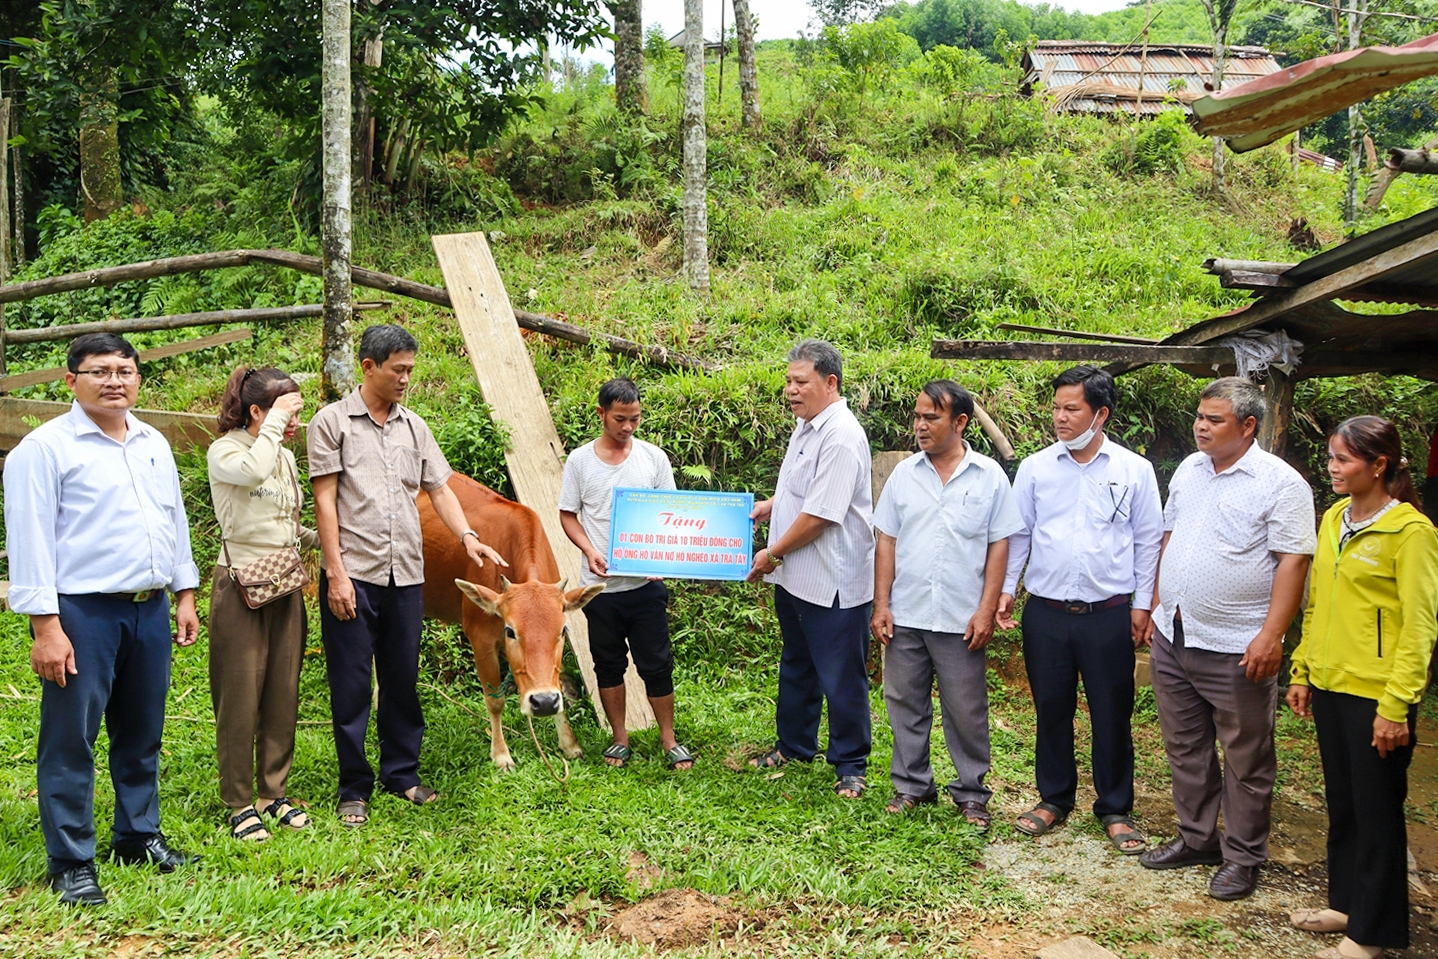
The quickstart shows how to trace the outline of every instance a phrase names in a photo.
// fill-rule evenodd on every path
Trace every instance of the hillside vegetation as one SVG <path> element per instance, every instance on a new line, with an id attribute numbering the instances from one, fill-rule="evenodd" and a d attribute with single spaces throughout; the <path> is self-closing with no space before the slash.
<path id="1" fill-rule="evenodd" d="M 765 132 L 739 131 L 737 91 L 711 72 L 709 161 L 712 293 L 697 297 L 680 281 L 677 87 L 666 64 L 651 70 L 649 116 L 620 116 L 602 76 L 576 76 L 486 150 L 427 161 L 414 190 L 363 201 L 356 219 L 355 264 L 442 284 L 428 236 L 451 231 L 487 232 L 514 305 L 718 362 L 715 374 L 673 373 L 537 336 L 527 342 L 562 438 L 572 446 L 592 436 L 594 390 L 615 373 L 634 375 L 645 393 L 643 437 L 668 449 L 685 486 L 770 492 L 792 421 L 780 398 L 785 350 L 802 336 L 830 338 L 846 355 L 844 390 L 877 449 L 907 449 L 911 400 L 924 380 L 949 374 L 970 388 L 1025 455 L 1047 443 L 1050 364 L 944 363 L 927 358 L 932 337 L 1022 338 L 994 328 L 1002 321 L 1156 337 L 1244 302 L 1199 269 L 1207 255 L 1289 261 L 1288 224 L 1303 218 L 1328 242 L 1338 239 L 1341 182 L 1269 148 L 1233 161 L 1228 197 L 1210 194 L 1206 144 L 1173 115 L 1143 125 L 1049 114 L 1044 103 L 1013 98 L 1013 72 L 978 59 L 928 57 L 858 73 L 774 44 L 760 57 Z M 604 938 L 610 916 L 657 883 L 736 899 L 751 923 L 741 954 L 966 956 L 976 923 L 1021 922 L 1041 906 L 981 865 L 982 841 L 940 812 L 894 824 L 875 801 L 845 805 L 830 795 L 823 767 L 771 781 L 726 769 L 770 739 L 778 637 L 765 589 L 683 584 L 673 604 L 681 735 L 701 761 L 683 781 L 665 774 L 645 733 L 633 776 L 584 761 L 567 787 L 556 787 L 517 727 L 510 732 L 522 769 L 503 779 L 489 767 L 469 653 L 454 629 L 426 627 L 426 768 L 446 797 L 436 814 L 382 799 L 367 830 L 344 832 L 327 812 L 335 776 L 323 667 L 312 649 L 302 678 L 302 730 L 292 790 L 319 811 L 317 830 L 242 851 L 222 837 L 201 647 L 177 656 L 162 787 L 167 832 L 208 859 L 194 878 L 158 883 L 134 870 L 105 869 L 112 908 L 75 918 L 37 887 L 45 866 L 33 796 L 34 684 L 21 617 L 0 618 L 0 689 L 10 690 L 0 723 L 0 951 L 17 956 L 110 955 L 124 944 L 201 955 L 639 955 L 640 947 Z M 271 245 L 318 252 L 302 190 L 305 163 L 277 155 L 278 122 L 206 101 L 168 191 L 143 191 L 132 209 L 86 228 L 58 206 L 45 211 L 41 255 L 18 279 L 203 250 Z M 409 326 L 422 344 L 414 397 L 457 467 L 503 489 L 503 426 L 489 420 L 451 314 L 401 297 L 383 318 Z M 256 267 L 57 296 L 5 311 L 12 327 L 169 312 L 319 301 L 318 279 Z M 147 365 L 141 406 L 213 413 L 227 372 L 243 361 L 317 374 L 320 337 L 316 321 L 256 329 L 256 341 Z M 1420 381 L 1370 377 L 1301 384 L 1293 455 L 1313 472 L 1323 431 L 1354 412 L 1381 412 L 1402 422 L 1415 456 L 1421 429 L 1438 419 L 1436 392 Z M 1191 448 L 1189 425 L 1200 382 L 1164 368 L 1125 375 L 1114 432 L 1168 473 Z M 992 671 L 997 802 L 1015 804 L 1033 780 L 1028 697 Z M 1055 932 L 1086 931 L 1118 949 L 1151 942 L 1207 950 L 1222 922 L 1128 928 L 1077 915 Z M 201 564 L 217 550 L 202 456 L 181 459 Z M 1302 798 L 1316 776 L 1309 732 L 1285 719 L 1283 788 Z M 1140 768 L 1149 795 L 1167 789 L 1151 698 L 1140 697 Z M 1405 176 L 1368 227 L 1433 206 L 1438 186 Z M 10 371 L 58 365 L 62 345 L 9 349 Z M 889 744 L 878 691 L 872 781 L 881 796 Z M 587 704 L 574 704 L 576 731 L 592 756 L 604 742 Z M 141 347 L 208 331 L 136 335 Z M 26 397 L 65 399 L 62 385 L 22 390 Z M 992 662 L 1004 665 L 1018 641 L 1001 636 Z"/>

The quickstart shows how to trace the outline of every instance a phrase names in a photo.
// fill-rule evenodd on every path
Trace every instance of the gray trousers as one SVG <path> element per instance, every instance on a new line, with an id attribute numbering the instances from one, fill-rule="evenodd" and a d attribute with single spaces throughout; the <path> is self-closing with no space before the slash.
<path id="1" fill-rule="evenodd" d="M 1225 862 L 1255 867 L 1267 860 L 1272 794 L 1276 777 L 1275 728 L 1277 695 L 1276 676 L 1258 683 L 1247 678 L 1241 656 L 1185 647 L 1181 625 L 1176 621 L 1173 641 L 1156 632 L 1152 643 L 1151 674 L 1159 718 L 1172 773 L 1172 794 L 1181 837 L 1190 848 L 1207 851 L 1221 847 Z M 1221 807 L 1226 828 L 1221 833 L 1216 825 Z M 1223 747 L 1222 769 L 1214 741 Z"/>
<path id="2" fill-rule="evenodd" d="M 982 783 L 990 767 L 990 743 L 985 650 L 970 651 L 962 634 L 938 632 L 898 626 L 886 649 L 884 667 L 884 692 L 893 738 L 891 778 L 897 793 L 925 797 L 937 794 L 930 759 L 930 740 L 933 721 L 932 689 L 937 675 L 945 742 L 958 776 L 947 786 L 955 803 L 974 801 L 987 803 L 993 792 Z"/>

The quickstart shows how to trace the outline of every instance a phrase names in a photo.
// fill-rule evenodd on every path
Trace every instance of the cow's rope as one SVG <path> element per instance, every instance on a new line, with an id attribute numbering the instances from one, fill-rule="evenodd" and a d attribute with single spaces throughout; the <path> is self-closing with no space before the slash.
<path id="1" fill-rule="evenodd" d="M 562 777 L 556 772 L 540 742 L 534 729 L 532 716 L 527 716 L 528 724 L 531 737 L 540 756 L 552 777 L 558 783 L 562 785 L 567 784 L 570 774 L 569 764 L 567 758 L 560 756 L 564 769 L 564 773 Z"/>

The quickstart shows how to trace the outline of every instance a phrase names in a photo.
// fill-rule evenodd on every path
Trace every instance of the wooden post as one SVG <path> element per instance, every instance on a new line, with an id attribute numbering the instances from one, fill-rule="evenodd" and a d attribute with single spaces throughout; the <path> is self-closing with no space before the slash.
<path id="1" fill-rule="evenodd" d="M 570 543 L 560 524 L 559 501 L 565 454 L 506 291 L 483 233 L 432 236 L 432 240 L 456 317 L 484 399 L 510 431 L 512 446 L 506 453 L 506 465 L 518 499 L 539 514 L 561 573 L 573 587 L 579 582 L 582 557 Z M 588 640 L 587 621 L 581 611 L 567 616 L 571 646 L 577 658 L 601 728 L 610 729 L 600 701 Z M 625 676 L 627 728 L 633 730 L 648 728 L 655 722 L 642 681 L 631 663 Z"/>
<path id="2" fill-rule="evenodd" d="M 1263 449 L 1280 457 L 1284 455 L 1293 409 L 1294 394 L 1297 378 L 1270 365 L 1264 385 L 1264 394 L 1268 408 L 1258 431 L 1258 442 Z"/>

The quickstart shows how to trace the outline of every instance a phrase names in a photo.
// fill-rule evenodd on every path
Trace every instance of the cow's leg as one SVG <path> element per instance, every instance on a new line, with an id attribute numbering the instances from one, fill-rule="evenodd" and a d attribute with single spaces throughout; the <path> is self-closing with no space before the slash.
<path id="1" fill-rule="evenodd" d="M 577 759 L 583 757 L 583 750 L 572 730 L 563 710 L 555 715 L 555 721 L 559 744 L 564 755 L 570 759 Z"/>
<path id="2" fill-rule="evenodd" d="M 491 730 L 491 758 L 496 767 L 502 771 L 512 771 L 516 765 L 510 754 L 504 735 L 502 724 L 502 715 L 505 702 L 497 646 L 491 641 L 486 652 L 482 652 L 478 644 L 475 649 L 477 670 L 484 692 Z"/>

